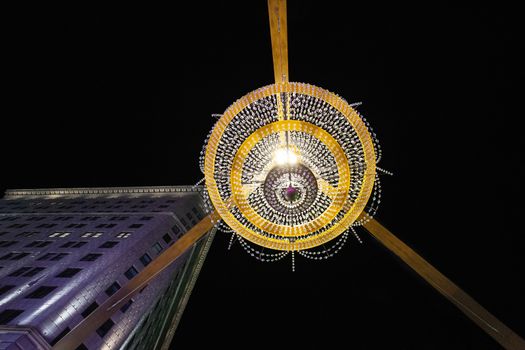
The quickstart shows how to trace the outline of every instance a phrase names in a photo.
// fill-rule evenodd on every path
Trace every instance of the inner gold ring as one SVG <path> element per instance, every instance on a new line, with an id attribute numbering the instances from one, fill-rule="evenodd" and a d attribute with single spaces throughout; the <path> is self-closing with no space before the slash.
<path id="1" fill-rule="evenodd" d="M 350 185 L 350 170 L 345 152 L 334 138 L 327 132 L 319 127 L 307 122 L 296 120 L 285 120 L 271 123 L 259 128 L 244 141 L 238 150 L 233 161 L 231 175 L 231 185 L 233 201 L 242 215 L 258 228 L 270 234 L 287 237 L 307 235 L 320 229 L 332 221 L 346 202 Z M 252 208 L 248 201 L 248 197 L 243 189 L 241 181 L 244 162 L 249 153 L 256 144 L 264 138 L 276 133 L 286 132 L 288 131 L 304 132 L 314 137 L 323 143 L 330 151 L 336 162 L 339 178 L 339 182 L 332 194 L 330 205 L 323 213 L 311 221 L 298 225 L 290 226 L 277 224 L 262 217 Z"/>

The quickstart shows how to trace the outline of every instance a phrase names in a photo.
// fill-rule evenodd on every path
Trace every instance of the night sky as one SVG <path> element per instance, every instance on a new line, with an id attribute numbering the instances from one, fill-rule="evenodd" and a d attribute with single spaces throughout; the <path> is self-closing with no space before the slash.
<path id="1" fill-rule="evenodd" d="M 377 217 L 380 221 L 519 335 L 525 336 L 525 275 L 523 210 L 524 148 L 520 94 L 511 87 L 523 78 L 523 68 L 515 69 L 525 42 L 513 9 L 475 6 L 417 5 L 345 4 L 335 1 L 288 1 L 290 79 L 323 87 L 353 102 L 363 101 L 359 109 L 374 127 L 384 150 L 380 166 L 395 173 L 395 177 L 382 176 L 383 200 Z M 197 165 L 202 142 L 213 124 L 212 113 L 222 113 L 233 101 L 252 90 L 274 82 L 266 1 L 237 2 L 178 2 L 176 7 L 129 7 L 23 8 L 6 14 L 3 48 L 4 102 L 0 126 L 2 155 L 0 190 L 10 188 L 171 185 L 195 184 L 202 176 Z M 227 250 L 229 235 L 218 233 L 174 338 L 176 349 L 216 348 L 311 349 L 355 348 L 363 349 L 498 349 L 499 345 L 362 229 L 363 246 L 353 238 L 336 258 L 318 263 L 297 258 L 295 274 L 288 259 L 274 264 L 261 263 L 245 254 L 238 244 Z"/>

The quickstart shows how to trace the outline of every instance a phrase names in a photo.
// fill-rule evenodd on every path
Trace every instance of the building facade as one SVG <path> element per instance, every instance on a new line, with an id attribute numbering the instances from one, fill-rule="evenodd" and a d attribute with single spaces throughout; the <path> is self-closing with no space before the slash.
<path id="1" fill-rule="evenodd" d="M 8 190 L 0 202 L 0 349 L 49 349 L 102 303 L 131 279 L 190 228 L 208 213 L 202 199 L 200 187 L 173 186 L 168 187 L 57 189 L 45 190 Z M 83 342 L 79 349 L 167 349 L 213 238 L 214 232 L 210 232 L 191 249 L 160 274 Z"/>

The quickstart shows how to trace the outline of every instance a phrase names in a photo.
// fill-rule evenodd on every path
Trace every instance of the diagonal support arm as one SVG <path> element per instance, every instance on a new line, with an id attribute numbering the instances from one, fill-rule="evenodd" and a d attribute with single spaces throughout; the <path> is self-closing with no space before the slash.
<path id="1" fill-rule="evenodd" d="M 514 349 L 516 350 L 525 349 L 525 341 L 501 322 L 466 293 L 399 239 L 377 221 L 373 219 L 363 226 L 371 233 L 371 235 L 375 238 L 404 262 L 424 279 L 433 287 L 457 307 L 468 317 L 501 345 L 506 349 Z"/>

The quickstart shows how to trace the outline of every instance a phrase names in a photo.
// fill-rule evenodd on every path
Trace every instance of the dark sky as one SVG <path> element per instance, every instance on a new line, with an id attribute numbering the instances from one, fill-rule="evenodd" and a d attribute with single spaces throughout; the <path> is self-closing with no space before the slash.
<path id="1" fill-rule="evenodd" d="M 512 9 L 475 6 L 416 5 L 345 4 L 338 1 L 288 1 L 290 80 L 311 83 L 335 92 L 351 102 L 363 101 L 359 109 L 376 129 L 385 155 L 380 165 L 396 174 L 392 177 L 383 177 L 383 200 L 378 219 L 518 334 L 525 337 L 525 274 L 523 209 L 524 147 L 520 93 L 511 87 L 524 78 L 517 54 L 524 47 L 523 34 Z M 211 113 L 221 113 L 235 100 L 255 88 L 272 83 L 273 76 L 266 2 L 260 1 L 238 2 L 179 2 L 173 7 L 97 7 L 18 9 L 6 14 L 3 49 L 4 96 L 0 144 L 2 154 L 0 190 L 16 188 L 195 184 L 199 179 L 198 158 L 201 144 L 212 125 Z M 310 349 L 354 348 L 360 349 L 499 349 L 494 341 L 363 230 L 363 246 L 353 240 L 332 260 L 314 263 L 298 258 L 296 272 L 292 274 L 289 260 L 269 265 L 253 260 L 237 245 L 227 252 L 228 234 L 218 234 L 173 341 L 176 349 L 217 348 Z"/>

